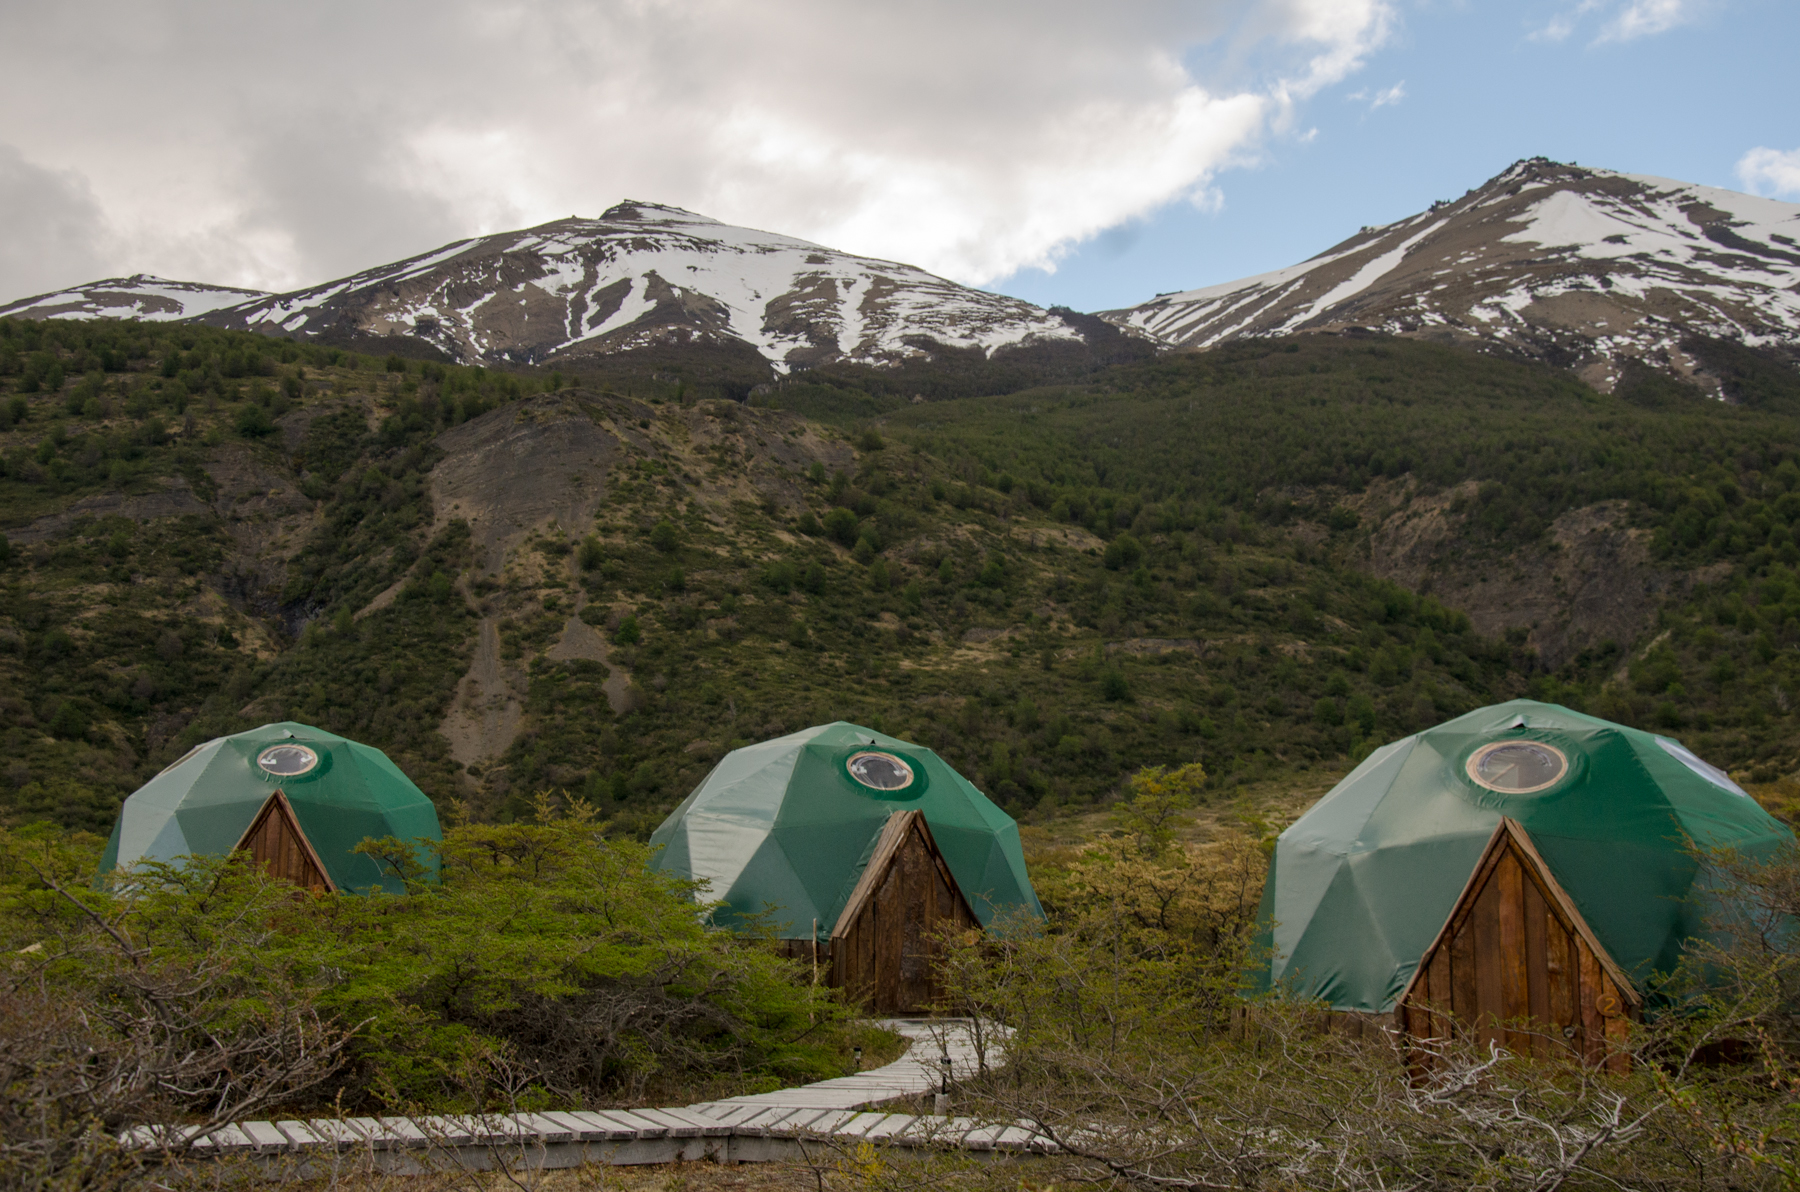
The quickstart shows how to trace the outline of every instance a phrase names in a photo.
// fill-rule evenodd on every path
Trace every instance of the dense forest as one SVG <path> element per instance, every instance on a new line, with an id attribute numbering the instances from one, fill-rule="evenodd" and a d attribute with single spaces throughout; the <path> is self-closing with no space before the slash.
<path id="1" fill-rule="evenodd" d="M 1413 341 L 1319 336 L 1151 358 L 1129 352 L 1059 374 L 951 357 L 888 374 L 828 368 L 744 390 L 667 361 L 580 375 L 500 372 L 191 327 L 0 320 L 0 816 L 105 830 L 124 795 L 201 739 L 287 717 L 383 747 L 437 800 L 505 821 L 546 788 L 588 797 L 625 833 L 644 834 L 729 747 L 834 718 L 862 722 L 934 747 L 1014 813 L 1042 815 L 1107 799 L 1138 766 L 1204 760 L 1213 792 L 1313 768 L 1341 769 L 1378 743 L 1487 702 L 1525 693 L 1681 736 L 1705 755 L 1767 783 L 1793 770 L 1800 631 L 1800 443 L 1792 378 L 1746 368 L 1749 399 L 1729 406 L 1650 380 L 1605 396 L 1558 372 Z M 1617 501 L 1669 585 L 1640 629 L 1546 665 L 1522 628 L 1481 635 L 1463 611 L 1371 573 L 1369 491 L 1404 483 L 1417 499 L 1448 492 L 1458 565 L 1514 569 L 1570 510 Z M 497 540 L 468 510 L 439 508 L 445 462 L 537 419 L 596 426 L 613 454 L 581 523 L 545 515 Z M 447 738 L 445 725 L 490 632 L 519 711 L 479 758 Z"/>

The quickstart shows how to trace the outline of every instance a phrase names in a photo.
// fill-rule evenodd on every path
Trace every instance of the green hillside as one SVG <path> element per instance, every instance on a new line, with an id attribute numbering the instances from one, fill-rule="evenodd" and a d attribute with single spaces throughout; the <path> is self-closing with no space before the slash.
<path id="1" fill-rule="evenodd" d="M 621 361 L 594 375 L 502 374 L 187 327 L 0 321 L 0 783 L 0 815 L 103 829 L 122 796 L 200 739 L 282 718 L 311 722 L 382 747 L 440 803 L 462 798 L 476 817 L 509 818 L 545 787 L 587 793 L 629 830 L 644 832 L 731 746 L 825 720 L 849 719 L 930 744 L 1015 813 L 1090 803 L 1140 765 L 1204 759 L 1215 790 L 1345 763 L 1373 744 L 1487 702 L 1526 693 L 1668 732 L 1763 780 L 1793 769 L 1800 439 L 1782 392 L 1733 408 L 1684 394 L 1601 396 L 1560 373 L 1414 342 L 1309 338 L 1098 366 L 1045 386 L 1045 370 L 954 358 L 889 374 L 836 368 L 758 388 L 744 406 L 702 371 Z M 1607 637 L 1547 657 L 1532 648 L 1545 631 L 1482 605 L 1485 635 L 1455 603 L 1416 590 L 1475 572 L 1529 588 L 1576 514 L 1602 506 L 1654 592 Z M 1398 570 L 1386 544 L 1426 515 L 1440 536 Z"/>

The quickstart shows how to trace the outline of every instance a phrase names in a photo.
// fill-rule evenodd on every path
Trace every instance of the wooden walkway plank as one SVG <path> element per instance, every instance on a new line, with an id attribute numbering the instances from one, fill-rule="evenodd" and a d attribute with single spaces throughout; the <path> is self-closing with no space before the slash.
<path id="1" fill-rule="evenodd" d="M 199 1139 L 195 1145 L 205 1147 L 219 1153 L 235 1153 L 260 1149 L 256 1141 L 238 1125 L 228 1124 Z"/>
<path id="2" fill-rule="evenodd" d="M 281 1120 L 274 1123 L 277 1129 L 289 1138 L 295 1149 L 319 1149 L 333 1146 L 332 1141 L 313 1131 L 308 1123 L 296 1120 Z"/>
<path id="3" fill-rule="evenodd" d="M 259 1153 L 279 1153 L 291 1150 L 292 1142 L 269 1121 L 250 1121 L 239 1124 L 239 1128 L 250 1138 Z"/>
<path id="4" fill-rule="evenodd" d="M 859 1113 L 833 1131 L 833 1135 L 861 1139 L 870 1131 L 892 1115 L 881 1113 Z"/>
<path id="5" fill-rule="evenodd" d="M 670 1135 L 670 1128 L 668 1124 L 644 1117 L 639 1111 L 609 1110 L 607 1111 L 595 1111 L 597 1116 L 602 1116 L 620 1124 L 622 1128 L 634 1130 L 636 1139 L 644 1140 L 664 1138 Z"/>
<path id="6" fill-rule="evenodd" d="M 797 1111 L 775 1128 L 785 1132 L 821 1134 L 829 1134 L 854 1116 L 854 1111 L 833 1109 L 827 1110 L 804 1109 Z"/>
<path id="7" fill-rule="evenodd" d="M 522 1160 L 532 1166 L 563 1167 L 596 1160 L 611 1164 L 661 1163 L 710 1157 L 733 1162 L 791 1158 L 803 1138 L 830 1138 L 905 1146 L 961 1146 L 970 1150 L 1038 1153 L 1055 1148 L 1028 1126 L 983 1124 L 967 1118 L 924 1117 L 873 1110 L 871 1106 L 936 1089 L 943 1077 L 942 1055 L 949 1054 L 952 1075 L 972 1073 L 979 1062 L 965 1030 L 951 1024 L 904 1020 L 884 1024 L 913 1040 L 906 1054 L 889 1065 L 801 1087 L 686 1106 L 622 1110 L 575 1110 L 503 1115 L 430 1115 L 243 1122 L 215 1129 L 207 1138 L 195 1139 L 199 1127 L 132 1127 L 119 1136 L 125 1144 L 148 1148 L 191 1140 L 201 1155 L 246 1152 L 269 1159 L 367 1148 L 372 1154 L 424 1149 L 463 1152 L 456 1162 L 484 1170 L 498 1160 L 481 1152 L 495 1148 L 523 1148 Z M 396 1155 L 375 1161 L 388 1171 L 416 1171 L 426 1160 Z M 998 1062 L 998 1046 L 990 1048 L 989 1063 Z"/>
<path id="8" fill-rule="evenodd" d="M 872 1125 L 862 1136 L 865 1141 L 878 1141 L 890 1139 L 903 1134 L 919 1120 L 911 1115 L 887 1115 L 883 1120 Z"/>
<path id="9" fill-rule="evenodd" d="M 693 1137 L 729 1135 L 729 1128 L 709 1117 L 679 1109 L 642 1109 L 632 1111 L 637 1116 L 664 1124 L 669 1128 L 669 1137 Z"/>
<path id="10" fill-rule="evenodd" d="M 540 1116 L 556 1124 L 567 1132 L 567 1141 L 574 1142 L 596 1141 L 604 1139 L 605 1130 L 598 1129 L 569 1112 L 559 1111 L 546 1111 Z"/>
<path id="11" fill-rule="evenodd" d="M 568 1111 L 559 1115 L 582 1123 L 586 1128 L 582 1136 L 583 1141 L 628 1141 L 639 1137 L 640 1126 L 617 1120 L 608 1115 L 593 1111 Z"/>
<path id="12" fill-rule="evenodd" d="M 770 1107 L 730 1102 L 705 1102 L 686 1107 L 694 1112 L 703 1113 L 726 1125 L 737 1127 L 767 1113 Z"/>
<path id="13" fill-rule="evenodd" d="M 542 1141 L 548 1144 L 574 1141 L 579 1131 L 546 1114 L 521 1114 L 521 1124 L 532 1130 Z"/>
<path id="14" fill-rule="evenodd" d="M 423 1130 L 409 1118 L 394 1116 L 376 1118 L 387 1134 L 397 1145 L 407 1147 L 416 1147 L 428 1145 L 431 1140 Z"/>

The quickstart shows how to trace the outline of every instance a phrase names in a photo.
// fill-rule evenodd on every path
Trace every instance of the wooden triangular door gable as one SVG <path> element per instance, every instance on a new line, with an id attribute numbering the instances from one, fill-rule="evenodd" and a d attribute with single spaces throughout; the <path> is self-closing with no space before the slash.
<path id="1" fill-rule="evenodd" d="M 880 1013 L 914 1013 L 929 1009 L 939 996 L 935 934 L 949 927 L 979 928 L 979 921 L 939 850 L 921 810 L 892 812 L 886 821 L 871 856 L 831 932 L 831 984 L 868 1000 L 871 1008 Z"/>
<path id="2" fill-rule="evenodd" d="M 1406 1035 L 1423 1040 L 1449 1038 L 1453 1031 L 1473 1030 L 1481 1043 L 1497 1042 L 1517 1054 L 1549 1055 L 1567 1045 L 1586 1061 L 1624 1069 L 1626 1057 L 1609 1053 L 1609 1042 L 1624 1039 L 1627 1021 L 1642 1013 L 1642 997 L 1589 927 L 1519 822 L 1503 817 L 1479 859 L 1463 891 L 1397 1002 L 1398 1025 Z"/>
<path id="3" fill-rule="evenodd" d="M 282 790 L 276 789 L 265 802 L 244 833 L 234 850 L 248 850 L 256 861 L 266 866 L 272 875 L 312 891 L 336 891 L 335 887 L 321 860 L 298 822 L 292 807 Z"/>

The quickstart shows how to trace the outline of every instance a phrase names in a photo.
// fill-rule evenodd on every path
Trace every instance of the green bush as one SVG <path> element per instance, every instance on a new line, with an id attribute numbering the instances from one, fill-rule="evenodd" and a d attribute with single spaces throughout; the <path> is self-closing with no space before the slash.
<path id="1" fill-rule="evenodd" d="M 853 546 L 858 540 L 859 519 L 851 509 L 839 507 L 831 510 L 823 520 L 823 529 L 827 535 L 846 547 Z"/>
<path id="2" fill-rule="evenodd" d="M 582 540 L 577 557 L 578 564 L 583 571 L 592 571 L 601 566 L 605 559 L 604 547 L 596 535 L 589 534 Z"/>
<path id="3" fill-rule="evenodd" d="M 89 836 L 79 849 L 0 831 L 0 946 L 8 955 L 36 943 L 30 973 L 73 1000 L 102 995 L 113 970 L 102 962 L 107 928 L 137 942 L 141 970 L 222 968 L 232 974 L 239 1013 L 256 1014 L 258 995 L 304 998 L 343 1027 L 355 1027 L 348 1066 L 314 1097 L 369 1108 L 497 1109 L 698 1094 L 710 1087 L 797 1083 L 845 1074 L 849 1016 L 787 960 L 708 925 L 696 911 L 693 885 L 651 870 L 646 846 L 605 838 L 584 803 L 557 817 L 541 800 L 539 822 L 451 828 L 440 847 L 443 881 L 424 884 L 412 841 L 365 841 L 360 849 L 409 882 L 408 896 L 341 894 L 298 899 L 241 854 L 143 866 L 129 884 L 96 891 L 84 879 L 100 842 Z M 17 983 L 26 970 L 16 963 L 8 980 Z"/>
<path id="4" fill-rule="evenodd" d="M 1144 555 L 1144 549 L 1141 543 L 1129 533 L 1120 535 L 1108 544 L 1104 553 L 1103 562 L 1106 568 L 1114 571 L 1134 568 Z"/>
<path id="5" fill-rule="evenodd" d="M 242 407 L 235 418 L 235 426 L 238 433 L 247 438 L 260 438 L 271 434 L 276 428 L 266 408 L 253 402 Z"/>
<path id="6" fill-rule="evenodd" d="M 1115 667 L 1109 667 L 1102 672 L 1100 678 L 1100 687 L 1102 698 L 1110 702 L 1123 702 L 1130 701 L 1132 697 L 1130 685 L 1122 672 Z"/>

